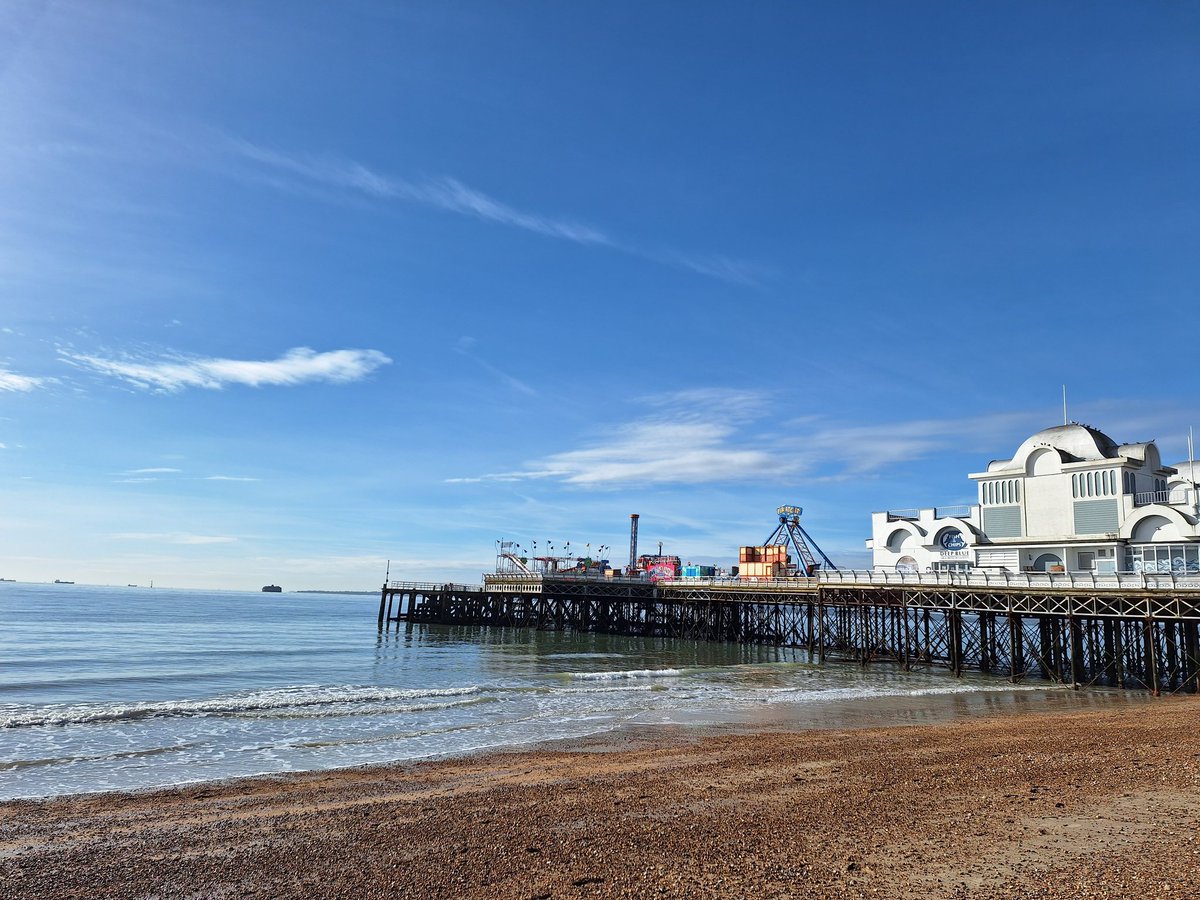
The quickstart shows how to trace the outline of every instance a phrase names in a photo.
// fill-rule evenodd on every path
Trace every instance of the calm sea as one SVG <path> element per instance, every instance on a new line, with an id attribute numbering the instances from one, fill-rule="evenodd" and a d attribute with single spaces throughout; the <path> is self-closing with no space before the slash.
<path id="1" fill-rule="evenodd" d="M 1002 681 L 901 672 L 885 666 L 812 665 L 802 650 L 516 630 L 415 626 L 377 632 L 377 596 L 276 594 L 0 583 L 0 798 L 157 787 L 203 780 L 426 758 L 600 734 L 625 726 L 817 723 L 840 703 L 897 698 L 881 705 L 904 709 L 906 700 L 942 694 L 961 698 L 1012 698 L 1016 693 Z"/>

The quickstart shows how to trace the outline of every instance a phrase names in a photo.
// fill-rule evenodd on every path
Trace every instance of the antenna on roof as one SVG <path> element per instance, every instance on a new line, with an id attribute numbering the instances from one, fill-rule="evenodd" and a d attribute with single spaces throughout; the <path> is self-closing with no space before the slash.
<path id="1" fill-rule="evenodd" d="M 1063 405 L 1063 424 L 1067 425 L 1069 424 L 1067 408 L 1067 391 L 1066 386 L 1064 383 L 1062 387 Z"/>

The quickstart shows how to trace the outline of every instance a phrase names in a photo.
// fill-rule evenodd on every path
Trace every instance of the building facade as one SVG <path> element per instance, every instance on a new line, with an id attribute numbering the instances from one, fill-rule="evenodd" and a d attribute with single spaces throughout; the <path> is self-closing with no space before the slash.
<path id="1" fill-rule="evenodd" d="M 1068 572 L 1200 572 L 1200 493 L 1197 489 L 1200 464 L 1164 466 L 1154 442 L 1119 445 L 1097 429 L 1074 423 L 1045 429 L 1025 440 L 1011 458 L 991 462 L 984 471 L 967 476 L 976 483 L 977 501 L 975 505 L 876 512 L 872 516 L 872 537 L 867 541 L 875 569 L 910 572 L 971 570 Z"/>

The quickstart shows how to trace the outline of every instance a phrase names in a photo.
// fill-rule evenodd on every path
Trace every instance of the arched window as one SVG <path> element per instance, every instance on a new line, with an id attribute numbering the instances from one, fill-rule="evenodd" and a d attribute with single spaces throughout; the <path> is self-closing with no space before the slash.
<path id="1" fill-rule="evenodd" d="M 1078 498 L 1079 494 L 1078 489 L 1078 474 L 1072 474 L 1072 494 L 1074 498 Z"/>
<path id="2" fill-rule="evenodd" d="M 1014 502 L 1020 502 L 1020 484 L 1019 480 L 1014 480 L 1013 484 L 1014 494 Z"/>

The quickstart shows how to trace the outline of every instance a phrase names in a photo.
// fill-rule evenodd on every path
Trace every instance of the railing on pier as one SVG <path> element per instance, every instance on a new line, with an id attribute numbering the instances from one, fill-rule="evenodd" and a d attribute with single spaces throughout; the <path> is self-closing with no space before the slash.
<path id="1" fill-rule="evenodd" d="M 1141 506 L 1154 504 L 1175 505 L 1183 505 L 1189 503 L 1189 490 L 1178 490 L 1164 490 L 1135 493 L 1134 498 L 1134 506 Z"/>
<path id="2" fill-rule="evenodd" d="M 817 584 L 860 585 L 920 585 L 959 587 L 1078 590 L 1085 589 L 1200 591 L 1200 573 L 1099 573 L 1067 572 L 1061 573 L 990 571 L 912 573 L 881 570 L 820 570 L 811 578 L 799 577 L 777 578 L 753 577 L 682 577 L 661 579 L 656 582 L 638 578 L 577 575 L 485 575 L 485 585 L 502 585 L 513 588 L 539 587 L 547 581 L 643 585 L 727 588 L 752 588 L 766 590 L 810 589 Z"/>
<path id="3" fill-rule="evenodd" d="M 475 585 L 441 582 L 437 583 L 427 582 L 408 582 L 392 580 L 385 586 L 384 591 L 394 590 L 413 591 L 419 593 L 448 591 L 477 591 L 482 590 L 482 585 Z"/>
<path id="4" fill-rule="evenodd" d="M 938 572 L 914 573 L 868 570 L 820 571 L 816 576 L 820 582 L 853 585 L 877 584 L 882 585 L 932 585 L 952 587 L 1070 589 L 1167 590 L 1200 590 L 1200 574 L 1168 573 L 1091 573 L 1075 572 L 1053 573 L 1031 572 L 1014 573 L 1005 571 L 991 572 L 974 570 L 968 573 Z"/>

